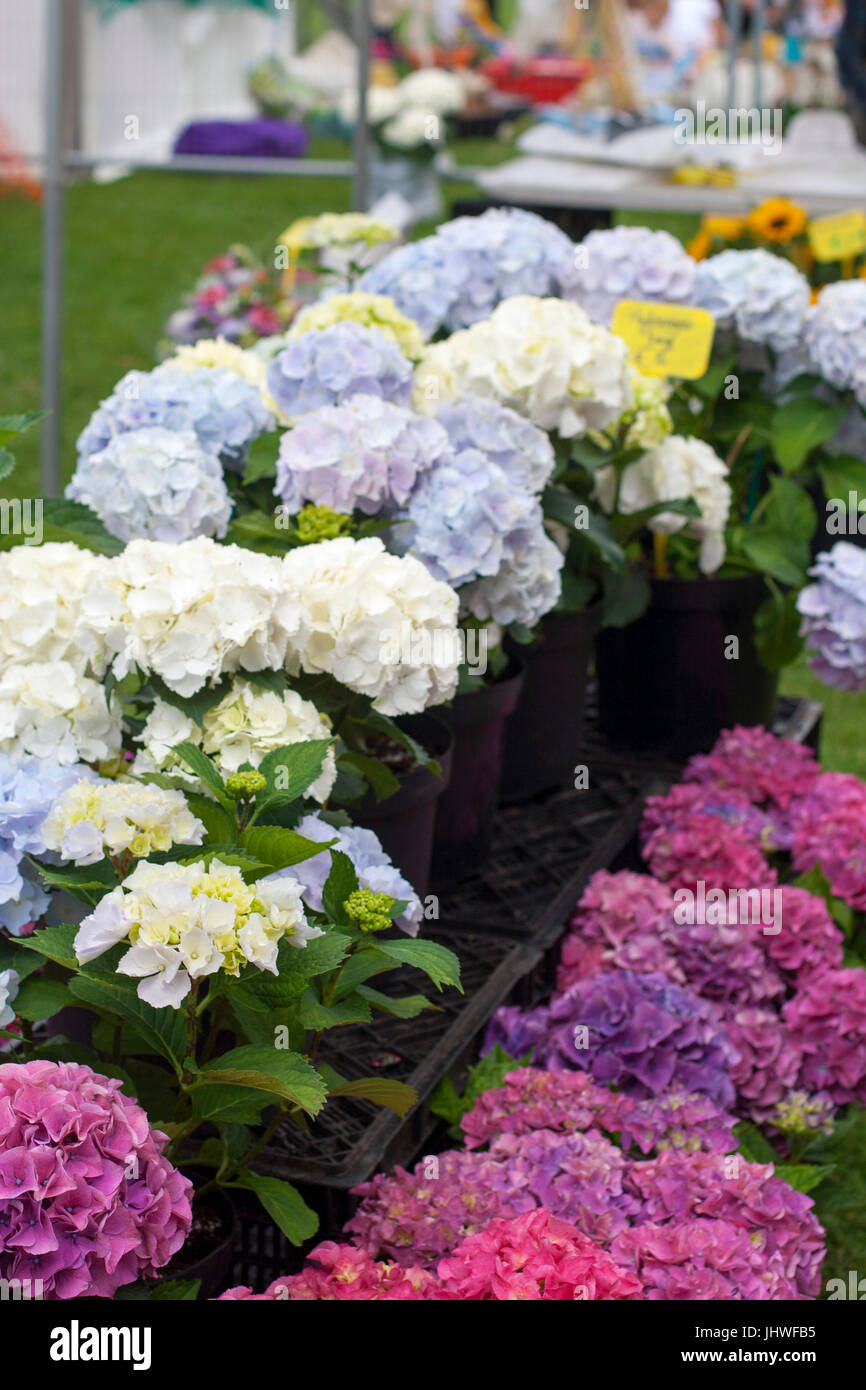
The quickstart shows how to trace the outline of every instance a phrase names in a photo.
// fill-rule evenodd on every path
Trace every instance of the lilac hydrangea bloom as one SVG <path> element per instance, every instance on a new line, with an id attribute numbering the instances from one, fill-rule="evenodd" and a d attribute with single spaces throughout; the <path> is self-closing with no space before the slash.
<path id="1" fill-rule="evenodd" d="M 575 298 L 594 321 L 608 328 L 617 304 L 623 299 L 691 305 L 694 300 L 696 264 L 677 238 L 664 231 L 654 231 L 644 227 L 619 226 L 590 232 L 578 248 Z"/>
<path id="2" fill-rule="evenodd" d="M 531 628 L 555 606 L 561 595 L 564 554 L 545 532 L 540 504 L 535 504 L 526 524 L 509 537 L 510 557 L 505 560 L 495 575 L 478 578 L 461 591 L 461 600 L 466 611 L 483 620 L 490 619 L 504 626 L 517 623 Z"/>
<path id="3" fill-rule="evenodd" d="M 722 328 L 731 328 L 745 342 L 763 344 L 778 352 L 794 347 L 800 336 L 810 299 L 810 289 L 807 279 L 787 260 L 760 249 L 742 251 L 730 249 L 697 264 L 694 302 L 712 313 Z"/>
<path id="4" fill-rule="evenodd" d="M 801 1299 L 793 1282 L 776 1269 L 768 1270 L 763 1253 L 750 1239 L 750 1232 L 736 1222 L 704 1218 L 663 1223 L 645 1222 L 618 1234 L 611 1246 L 611 1255 L 621 1268 L 633 1270 L 643 1285 L 642 1298 L 649 1301 L 756 1301 Z"/>
<path id="5" fill-rule="evenodd" d="M 806 314 L 803 334 L 811 368 L 837 389 L 852 389 L 861 405 L 866 406 L 866 283 L 861 279 L 848 279 L 829 284 L 822 289 L 815 304 L 810 306 Z"/>
<path id="6" fill-rule="evenodd" d="M 342 405 L 326 406 L 308 413 L 281 437 L 275 492 L 292 515 L 308 501 L 340 512 L 350 513 L 356 508 L 367 514 L 405 506 L 419 477 L 447 459 L 450 450 L 446 433 L 436 421 L 370 395 L 356 395 Z"/>
<path id="7" fill-rule="evenodd" d="M 735 1094 L 729 1071 L 737 1057 L 712 1002 L 702 1000 L 658 974 L 637 975 L 621 970 L 580 981 L 551 1003 L 517 1019 L 511 1009 L 500 1009 L 493 1015 L 485 1039 L 485 1051 L 498 1042 L 511 1055 L 523 1055 L 534 1033 L 535 1060 L 554 1070 L 574 1067 L 588 1071 L 597 1082 L 615 1085 L 626 1094 L 645 1099 L 673 1086 L 707 1095 L 724 1108 L 731 1107 Z"/>
<path id="8" fill-rule="evenodd" d="M 412 388 L 413 369 L 396 344 L 377 329 L 353 322 L 340 322 L 318 331 L 310 331 L 290 339 L 268 367 L 267 386 L 276 404 L 287 417 L 294 418 L 325 406 L 339 405 L 356 394 L 372 396 L 403 406 L 409 406 Z"/>
<path id="9" fill-rule="evenodd" d="M 493 208 L 478 217 L 460 217 L 440 226 L 432 236 L 396 249 L 360 278 L 357 289 L 391 296 L 403 312 L 420 324 L 426 338 L 443 328 L 451 333 L 488 317 L 502 300 L 519 295 L 574 299 L 576 286 L 574 247 L 569 238 L 551 222 L 523 209 Z"/>
<path id="10" fill-rule="evenodd" d="M 803 1058 L 799 1081 L 800 1086 L 810 1091 L 827 1092 L 838 1105 L 854 1102 L 863 1105 L 866 1100 L 866 971 L 860 968 L 824 970 L 815 977 L 800 984 L 796 994 L 782 1008 L 782 1018 L 790 1033 L 792 1046 L 800 1051 Z"/>
<path id="11" fill-rule="evenodd" d="M 844 541 L 837 541 L 830 551 L 819 554 L 810 573 L 818 581 L 802 589 L 797 599 L 797 607 L 803 618 L 801 633 L 806 639 L 810 666 L 824 683 L 835 688 L 856 691 L 866 690 L 866 550 Z"/>
<path id="12" fill-rule="evenodd" d="M 205 450 L 192 430 L 172 430 L 156 426 L 133 430 L 113 437 L 102 450 L 83 456 L 66 491 L 66 497 L 87 505 L 98 515 L 111 534 L 125 541 L 142 538 L 178 543 L 200 536 L 224 537 L 233 510 L 218 456 Z"/>
<path id="13" fill-rule="evenodd" d="M 46 849 L 41 828 L 53 802 L 67 788 L 83 778 L 98 780 L 92 769 L 82 765 L 60 767 L 34 757 L 15 758 L 0 753 L 0 926 L 17 935 L 24 925 L 42 916 L 51 900 L 38 883 L 35 873 L 22 861 L 25 855 L 42 855 Z"/>
<path id="14" fill-rule="evenodd" d="M 437 411 L 436 418 L 445 430 L 455 452 L 466 450 L 480 450 L 505 473 L 513 484 L 536 494 L 544 488 L 553 470 L 555 459 L 549 435 L 512 409 L 496 401 L 474 396 L 467 396 L 457 401 L 446 401 Z"/>
<path id="15" fill-rule="evenodd" d="M 776 1010 L 772 1008 L 749 1006 L 728 1013 L 726 1020 L 727 1032 L 738 1054 L 738 1060 L 733 1064 L 732 1074 L 737 1091 L 738 1107 L 742 1113 L 760 1123 L 767 1119 L 779 1103 L 795 1084 L 800 1072 L 802 1057 L 799 1047 L 793 1043 L 789 1031 L 782 1023 Z"/>
<path id="16" fill-rule="evenodd" d="M 78 439 L 78 453 L 81 458 L 102 451 L 115 435 L 149 426 L 160 426 L 172 430 L 193 430 L 205 452 L 218 455 L 226 466 L 240 469 L 252 440 L 274 428 L 275 422 L 260 393 L 237 373 L 224 368 L 198 367 L 186 371 L 168 362 L 150 372 L 130 371 L 118 382 L 110 396 L 100 404 Z"/>
<path id="17" fill-rule="evenodd" d="M 355 868 L 360 887 L 387 894 L 395 900 L 408 902 L 407 910 L 395 921 L 408 935 L 416 936 L 423 913 L 422 904 L 411 885 L 392 862 L 375 833 L 362 827 L 333 827 L 315 813 L 302 818 L 296 827 L 297 833 L 311 840 L 325 843 L 335 841 L 331 848 L 347 855 Z M 326 851 L 269 877 L 274 878 L 289 875 L 299 880 L 304 886 L 303 900 L 312 911 L 323 911 L 322 891 L 332 867 L 331 854 Z"/>

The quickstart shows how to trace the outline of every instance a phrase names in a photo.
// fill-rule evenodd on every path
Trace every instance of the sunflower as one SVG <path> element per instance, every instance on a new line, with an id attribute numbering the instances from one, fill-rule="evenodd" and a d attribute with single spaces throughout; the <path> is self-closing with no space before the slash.
<path id="1" fill-rule="evenodd" d="M 807 213 L 803 208 L 784 198 L 776 198 L 767 200 L 751 212 L 748 218 L 748 227 L 755 237 L 766 242 L 782 244 L 790 241 L 805 230 L 807 223 Z"/>
<path id="2" fill-rule="evenodd" d="M 722 215 L 704 214 L 701 223 L 701 232 L 712 238 L 728 242 L 737 240 L 746 228 L 746 218 Z"/>
<path id="3" fill-rule="evenodd" d="M 689 255 L 696 261 L 701 261 L 707 258 L 712 250 L 712 239 L 706 231 L 702 230 L 688 243 L 686 249 Z"/>

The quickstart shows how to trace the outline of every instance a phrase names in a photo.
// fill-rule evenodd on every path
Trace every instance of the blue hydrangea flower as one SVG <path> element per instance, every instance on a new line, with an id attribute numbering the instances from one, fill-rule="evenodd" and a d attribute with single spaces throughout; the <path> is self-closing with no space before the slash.
<path id="1" fill-rule="evenodd" d="M 810 287 L 805 277 L 787 260 L 760 249 L 742 251 L 730 249 L 697 264 L 694 301 L 713 315 L 722 329 L 732 329 L 742 341 L 767 345 L 776 352 L 784 352 L 795 347 L 801 335 L 810 299 Z"/>
<path id="2" fill-rule="evenodd" d="M 118 382 L 112 393 L 96 410 L 78 440 L 78 456 L 83 457 L 102 451 L 115 435 L 149 426 L 160 426 L 172 430 L 194 431 L 202 448 L 208 453 L 218 455 L 226 467 L 241 469 L 251 441 L 276 427 L 273 414 L 266 406 L 259 391 L 235 372 L 222 368 L 200 367 L 185 371 L 168 361 L 150 372 L 130 371 Z"/>
<path id="3" fill-rule="evenodd" d="M 810 573 L 818 581 L 804 588 L 798 596 L 797 607 L 803 618 L 801 630 L 810 651 L 810 665 L 824 683 L 834 688 L 857 691 L 866 690 L 866 550 L 845 541 L 838 541 L 829 552 L 820 553 Z"/>
<path id="4" fill-rule="evenodd" d="M 440 226 L 432 236 L 393 250 L 359 279 L 357 289 L 391 296 L 402 311 L 418 322 L 427 338 L 443 329 L 451 333 L 488 317 L 501 300 L 517 295 L 574 298 L 576 285 L 574 245 L 552 222 L 521 209 L 493 208 L 478 217 L 460 217 Z"/>
<path id="5" fill-rule="evenodd" d="M 359 827 L 334 827 L 315 814 L 302 817 L 296 828 L 297 832 L 312 841 L 327 842 L 336 840 L 332 848 L 347 855 L 354 866 L 360 887 L 387 894 L 395 900 L 407 902 L 405 913 L 394 921 L 404 932 L 413 936 L 417 934 L 423 914 L 422 904 L 411 884 L 404 878 L 383 848 L 376 834 L 371 830 Z M 322 890 L 332 867 L 331 853 L 326 851 L 269 877 L 274 878 L 290 875 L 304 884 L 303 900 L 312 911 L 323 911 Z"/>
<path id="6" fill-rule="evenodd" d="M 103 450 L 82 457 L 65 495 L 94 509 L 110 533 L 125 541 L 141 538 L 178 543 L 200 536 L 224 537 L 233 510 L 218 456 L 205 450 L 192 430 L 171 430 L 158 426 L 133 430 L 113 437 Z"/>
<path id="7" fill-rule="evenodd" d="M 555 460 L 552 444 L 547 434 L 515 411 L 494 401 L 475 396 L 467 396 L 455 402 L 446 402 L 437 410 L 436 418 L 445 430 L 454 450 L 459 452 L 465 449 L 482 451 L 505 473 L 513 484 L 538 494 L 545 486 L 553 470 Z"/>
<path id="8" fill-rule="evenodd" d="M 97 780 L 96 773 L 82 765 L 59 767 L 32 757 L 18 759 L 0 753 L 0 925 L 17 935 L 25 924 L 40 917 L 48 907 L 50 896 L 43 891 L 29 866 L 22 862 L 25 855 L 42 855 L 46 848 L 41 828 L 54 800 L 68 787 L 83 778 Z"/>
<path id="9" fill-rule="evenodd" d="M 344 403 L 308 412 L 281 438 L 275 492 L 292 515 L 308 502 L 329 507 L 338 512 L 350 513 L 356 508 L 368 515 L 405 505 L 418 477 L 440 463 L 450 453 L 446 433 L 435 420 L 415 414 L 406 408 L 368 395 L 357 395 Z"/>
<path id="10" fill-rule="evenodd" d="M 576 290 L 573 296 L 595 322 L 609 328 L 617 304 L 623 299 L 691 305 L 694 301 L 696 263 L 677 239 L 669 233 L 641 227 L 620 226 L 590 232 L 576 250 Z"/>
<path id="11" fill-rule="evenodd" d="M 866 281 L 858 279 L 840 281 L 824 286 L 816 302 L 806 313 L 803 334 L 811 368 L 837 389 L 855 391 L 858 400 L 866 409 Z"/>
<path id="12" fill-rule="evenodd" d="M 564 554 L 545 532 L 541 506 L 537 504 L 525 525 L 509 537 L 510 555 L 494 576 L 478 579 L 461 590 L 460 597 L 463 610 L 482 620 L 490 619 L 504 626 L 519 624 L 530 628 L 555 607 L 561 595 L 561 575 L 565 558 Z"/>
<path id="13" fill-rule="evenodd" d="M 290 419 L 325 406 L 336 405 L 357 394 L 365 394 L 408 407 L 412 391 L 413 369 L 396 344 L 379 331 L 353 322 L 340 322 L 322 330 L 306 332 L 289 341 L 271 364 L 267 374 L 268 389 L 279 408 Z"/>

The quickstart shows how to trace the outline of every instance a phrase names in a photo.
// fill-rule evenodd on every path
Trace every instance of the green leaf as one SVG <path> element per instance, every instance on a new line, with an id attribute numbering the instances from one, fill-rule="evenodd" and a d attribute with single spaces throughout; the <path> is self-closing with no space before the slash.
<path id="1" fill-rule="evenodd" d="M 28 430 L 45 416 L 45 412 L 37 411 L 33 411 L 0 417 L 0 444 L 4 445 Z"/>
<path id="2" fill-rule="evenodd" d="M 799 587 L 805 580 L 805 566 L 808 562 L 808 547 L 803 548 L 798 541 L 784 532 L 773 531 L 768 528 L 740 528 L 737 534 L 738 548 L 757 570 L 783 584 Z"/>
<path id="3" fill-rule="evenodd" d="M 651 596 L 651 589 L 645 576 L 639 570 L 631 569 L 622 574 L 615 574 L 607 571 L 604 576 L 604 591 L 602 627 L 625 627 L 643 614 L 649 603 Z"/>
<path id="4" fill-rule="evenodd" d="M 441 1116 L 459 1133 L 459 1121 L 473 1106 L 477 1097 L 486 1091 L 500 1087 L 506 1075 L 515 1070 L 531 1065 L 531 1052 L 520 1058 L 512 1057 L 497 1044 L 470 1069 L 463 1096 L 458 1093 L 453 1080 L 450 1076 L 443 1077 L 434 1090 L 429 1103 L 433 1113 Z"/>
<path id="5" fill-rule="evenodd" d="M 280 434 L 276 431 L 272 431 L 260 436 L 250 445 L 245 464 L 244 481 L 248 484 L 265 477 L 274 477 L 276 473 L 276 462 L 279 446 Z M 270 519 L 271 534 L 273 534 L 274 520 L 273 515 Z"/>
<path id="6" fill-rule="evenodd" d="M 392 1016 L 405 1019 L 412 1019 L 425 1010 L 432 1009 L 438 1011 L 438 1007 L 424 996 L 419 994 L 410 995 L 397 998 L 387 995 L 367 986 L 362 985 L 355 991 L 375 1008 Z"/>
<path id="7" fill-rule="evenodd" d="M 377 800 L 380 801 L 394 794 L 400 787 L 399 779 L 384 763 L 377 759 L 353 750 L 346 750 L 340 756 L 337 765 L 341 767 L 347 764 L 360 772 L 372 788 Z"/>
<path id="8" fill-rule="evenodd" d="M 795 661 L 800 654 L 803 645 L 800 633 L 800 615 L 796 609 L 796 593 L 772 593 L 756 612 L 754 623 L 754 635 L 755 645 L 762 663 L 768 670 L 777 671 Z"/>
<path id="9" fill-rule="evenodd" d="M 87 1003 L 113 1012 L 130 1021 L 155 1052 L 170 1062 L 179 1077 L 182 1070 L 182 1060 L 185 1050 L 185 1021 L 180 1011 L 170 1007 L 155 1009 L 135 994 L 135 982 L 129 978 L 115 974 L 110 980 L 91 978 L 80 974 L 69 981 L 69 990 L 77 998 Z"/>
<path id="10" fill-rule="evenodd" d="M 17 996 L 12 1005 L 18 1016 L 34 1023 L 49 1019 L 72 1002 L 67 985 L 63 982 L 45 979 L 28 979 L 21 987 Z"/>
<path id="11" fill-rule="evenodd" d="M 799 1192 L 808 1193 L 816 1187 L 831 1173 L 835 1171 L 835 1164 L 818 1165 L 806 1164 L 775 1164 L 775 1176 L 782 1179 Z"/>
<path id="12" fill-rule="evenodd" d="M 287 543 L 287 532 L 277 529 L 274 514 L 267 514 L 258 510 L 252 510 L 234 517 L 227 528 L 225 543 L 238 545 L 261 553 L 277 556 L 285 554 L 289 547 Z"/>
<path id="13" fill-rule="evenodd" d="M 62 499 L 44 498 L 42 502 L 42 543 L 70 541 L 82 548 L 108 555 L 118 555 L 123 549 L 123 542 L 109 533 L 96 514 L 83 504 Z M 27 541 L 23 534 L 0 535 L 0 550 L 7 550 Z"/>
<path id="14" fill-rule="evenodd" d="M 0 482 L 11 475 L 16 465 L 16 457 L 6 448 L 0 445 Z"/>
<path id="15" fill-rule="evenodd" d="M 329 1097 L 355 1097 L 369 1100 L 376 1104 L 388 1107 L 403 1118 L 417 1101 L 417 1092 L 411 1087 L 400 1081 L 383 1077 L 368 1077 L 350 1081 L 343 1081 L 329 1091 Z"/>
<path id="16" fill-rule="evenodd" d="M 860 459 L 849 456 L 839 456 L 831 459 L 823 460 L 817 466 L 825 497 L 829 501 L 833 499 L 842 504 L 846 512 L 851 500 L 850 493 L 854 494 L 854 509 L 860 513 L 866 513 L 866 464 Z M 866 532 L 866 521 L 860 516 L 858 522 Z"/>
<path id="17" fill-rule="evenodd" d="M 107 858 L 97 863 L 85 866 L 66 865 L 56 868 L 31 860 L 46 884 L 63 889 L 75 895 L 85 897 L 87 901 L 100 898 L 107 892 L 117 887 L 119 882 L 116 872 Z"/>
<path id="18" fill-rule="evenodd" d="M 57 926 L 38 930 L 29 937 L 16 938 L 18 947 L 35 952 L 59 964 L 70 971 L 76 972 L 80 968 L 75 953 L 74 944 L 79 928 L 71 923 Z"/>
<path id="19" fill-rule="evenodd" d="M 785 474 L 795 472 L 803 465 L 811 451 L 831 438 L 838 430 L 846 411 L 846 405 L 829 406 L 813 396 L 797 396 L 781 405 L 774 411 L 770 427 L 770 441 L 776 459 Z"/>
<path id="20" fill-rule="evenodd" d="M 324 911 L 332 921 L 342 925 L 347 925 L 349 921 L 344 906 L 346 899 L 359 888 L 356 870 L 352 862 L 346 854 L 341 851 L 331 850 L 332 867 L 323 887 L 322 897 Z"/>
<path id="21" fill-rule="evenodd" d="M 233 804 L 226 794 L 224 781 L 214 762 L 199 748 L 194 744 L 184 741 L 174 746 L 173 750 L 181 759 L 215 794 L 219 802 L 228 813 L 232 814 Z"/>
<path id="22" fill-rule="evenodd" d="M 316 1234 L 319 1226 L 319 1217 L 304 1201 L 296 1189 L 290 1184 L 277 1178 L 262 1175 L 246 1170 L 233 1185 L 239 1186 L 253 1191 L 265 1209 L 292 1245 L 299 1246 Z"/>
<path id="23" fill-rule="evenodd" d="M 779 1156 L 759 1129 L 753 1124 L 744 1122 L 737 1125 L 734 1131 L 739 1143 L 739 1153 L 749 1161 L 763 1164 L 770 1163 L 777 1164 Z"/>
<path id="24" fill-rule="evenodd" d="M 328 845 L 335 841 L 322 842 L 311 840 L 302 836 L 293 830 L 277 826 L 255 825 L 240 833 L 239 844 L 259 860 L 277 870 L 301 862 L 327 850 Z"/>
<path id="25" fill-rule="evenodd" d="M 202 795 L 184 792 L 190 810 L 204 825 L 208 842 L 212 845 L 229 845 L 235 842 L 237 834 L 237 826 L 233 816 L 217 803 Z"/>
<path id="26" fill-rule="evenodd" d="M 257 798 L 257 806 L 264 808 L 270 805 L 291 803 L 301 797 L 316 780 L 320 776 L 325 759 L 333 743 L 333 739 L 321 739 L 285 746 L 272 751 L 262 761 L 258 770 L 267 780 L 267 790 Z"/>
<path id="27" fill-rule="evenodd" d="M 791 536 L 805 542 L 810 541 L 817 526 L 817 517 L 813 503 L 805 490 L 788 478 L 773 476 L 770 481 L 770 488 L 767 500 L 762 510 L 761 519 L 771 530 Z"/>
<path id="28" fill-rule="evenodd" d="M 377 948 L 390 957 L 423 971 L 439 990 L 444 986 L 453 986 L 463 993 L 460 981 L 460 964 L 455 954 L 439 943 L 424 940 L 398 939 L 381 939 L 377 939 Z"/>
<path id="29" fill-rule="evenodd" d="M 398 969 L 398 963 L 377 950 L 371 939 L 362 943 L 345 963 L 341 969 L 334 996 L 338 1000 L 357 989 L 369 978 Z"/>
<path id="30" fill-rule="evenodd" d="M 243 1006 L 262 1012 L 283 1007 L 300 998 L 310 980 L 321 974 L 330 973 L 343 961 L 351 944 L 350 939 L 336 931 L 328 931 L 324 936 L 313 939 L 302 949 L 292 947 L 284 937 L 279 943 L 276 976 L 264 971 L 253 970 L 240 981 L 228 981 L 226 992 L 231 1000 L 238 999 Z"/>
<path id="31" fill-rule="evenodd" d="M 197 1074 L 195 1086 L 222 1085 L 238 1086 L 267 1092 L 301 1108 L 310 1115 L 316 1115 L 325 1102 L 327 1094 L 323 1079 L 313 1066 L 297 1053 L 272 1047 L 252 1044 L 234 1049 L 205 1065 Z"/>
<path id="32" fill-rule="evenodd" d="M 301 997 L 298 1007 L 298 1020 L 302 1027 L 317 1031 L 334 1027 L 361 1022 L 370 1022 L 372 1018 L 370 1004 L 360 997 L 358 993 L 347 996 L 338 1002 L 327 1005 L 321 1002 L 313 988 L 309 986 Z"/>

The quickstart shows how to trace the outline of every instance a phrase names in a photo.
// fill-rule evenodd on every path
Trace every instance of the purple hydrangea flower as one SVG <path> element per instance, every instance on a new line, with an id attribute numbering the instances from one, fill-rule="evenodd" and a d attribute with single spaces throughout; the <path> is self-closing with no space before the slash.
<path id="1" fill-rule="evenodd" d="M 407 408 L 410 403 L 413 375 L 412 365 L 403 355 L 397 345 L 378 330 L 352 322 L 340 322 L 319 331 L 310 331 L 288 339 L 286 345 L 269 366 L 267 374 L 268 389 L 279 408 L 287 417 L 294 418 L 326 406 L 340 405 L 356 394 L 374 396 Z"/>
<path id="2" fill-rule="evenodd" d="M 644 227 L 619 226 L 590 232 L 577 249 L 576 292 L 573 296 L 595 322 L 609 327 L 617 304 L 624 299 L 689 305 L 694 302 L 696 264 L 677 238 L 664 231 L 654 231 Z"/>
<path id="3" fill-rule="evenodd" d="M 507 475 L 512 484 L 537 494 L 544 488 L 553 470 L 555 460 L 551 441 L 547 434 L 515 411 L 495 401 L 468 395 L 458 401 L 444 403 L 437 411 L 436 418 L 445 430 L 456 454 L 466 450 L 480 450 Z"/>
<path id="4" fill-rule="evenodd" d="M 837 541 L 830 551 L 819 554 L 810 573 L 818 582 L 804 587 L 797 599 L 797 607 L 803 618 L 800 631 L 806 640 L 810 666 L 824 683 L 834 688 L 856 691 L 866 690 L 866 550 L 844 541 Z"/>
<path id="5" fill-rule="evenodd" d="M 825 1091 L 839 1105 L 851 1102 L 866 1104 L 866 970 L 859 968 L 827 970 L 800 984 L 796 994 L 782 1008 L 782 1019 L 790 1033 L 792 1046 L 803 1055 L 798 1085 L 812 1092 Z"/>

